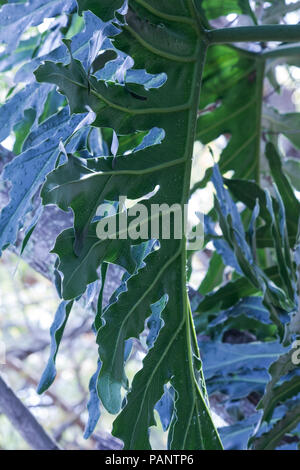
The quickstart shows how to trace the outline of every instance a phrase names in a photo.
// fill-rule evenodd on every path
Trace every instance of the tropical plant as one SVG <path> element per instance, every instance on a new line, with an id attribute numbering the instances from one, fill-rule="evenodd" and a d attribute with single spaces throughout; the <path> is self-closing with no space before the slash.
<path id="1" fill-rule="evenodd" d="M 21 229 L 21 254 L 27 248 L 42 211 L 40 206 L 55 205 L 67 213 L 71 208 L 75 223 L 58 235 L 52 252 L 58 256 L 53 273 L 61 301 L 52 326 L 50 357 L 38 388 L 40 394 L 53 383 L 56 373 L 55 360 L 73 304 L 96 287 L 99 291 L 94 329 L 100 357 L 90 382 L 89 419 L 84 437 L 90 437 L 100 417 L 100 403 L 115 417 L 112 434 L 122 440 L 126 449 L 151 449 L 149 429 L 156 424 L 154 410 L 158 412 L 171 449 L 217 449 L 230 448 L 251 448 L 266 449 L 279 447 L 289 433 L 300 436 L 299 368 L 292 360 L 292 344 L 299 334 L 299 224 L 300 206 L 294 189 L 299 185 L 299 160 L 282 158 L 279 137 L 284 135 L 292 149 L 299 149 L 298 112 L 281 114 L 263 102 L 265 77 L 276 92 L 279 87 L 274 70 L 279 63 L 298 64 L 300 25 L 282 25 L 283 15 L 297 9 L 297 5 L 275 0 L 262 7 L 261 2 L 198 0 L 152 0 L 50 1 L 32 0 L 5 4 L 1 8 L 0 39 L 5 45 L 0 57 L 0 69 L 4 76 L 10 73 L 15 83 L 9 90 L 0 115 L 0 142 L 13 134 L 15 158 L 5 166 L 3 177 L 11 183 L 10 199 L 0 215 L 0 243 L 3 250 L 16 242 Z M 139 219 L 136 232 L 153 223 L 152 204 L 184 207 L 195 192 L 211 181 L 215 186 L 214 207 L 205 218 L 205 245 L 214 247 L 208 270 L 195 298 L 187 289 L 192 253 L 185 237 L 145 237 L 142 242 L 124 237 L 118 220 L 127 213 L 119 203 L 120 195 L 131 201 L 141 200 L 151 216 Z M 208 395 L 220 390 L 234 402 L 255 392 L 261 398 L 257 408 L 263 411 L 234 424 L 233 442 L 230 427 L 218 433 L 211 416 Z M 219 162 L 207 170 L 205 177 L 191 188 L 192 163 L 195 140 L 207 145 L 222 135 L 224 143 Z M 125 370 L 134 338 L 137 342 L 146 331 L 147 339 L 143 366 L 130 383 Z M 102 304 L 109 263 L 124 269 L 123 281 L 106 306 Z M 223 337 L 231 330 L 250 331 L 256 341 L 248 344 L 227 344 Z M 248 26 L 218 27 L 218 18 L 231 14 L 246 18 Z M 104 240 L 96 236 L 99 219 L 115 229 L 114 237 Z M 103 203 L 118 210 L 115 215 L 98 212 Z M 53 18 L 47 29 L 37 27 L 48 17 Z M 137 219 L 128 215 L 129 225 Z M 279 42 L 274 49 L 269 42 Z"/>

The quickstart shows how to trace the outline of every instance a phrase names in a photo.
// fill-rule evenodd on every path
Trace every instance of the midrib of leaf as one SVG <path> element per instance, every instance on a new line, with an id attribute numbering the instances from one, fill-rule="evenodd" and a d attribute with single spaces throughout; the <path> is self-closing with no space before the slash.
<path id="1" fill-rule="evenodd" d="M 138 414 L 137 419 L 135 423 L 131 437 L 131 444 L 133 448 L 134 444 L 133 440 L 135 436 L 135 433 L 137 425 L 138 425 L 140 416 L 143 409 L 143 405 L 145 401 L 147 392 L 154 376 L 156 372 L 166 356 L 174 342 L 177 336 L 186 322 L 186 318 L 183 317 L 183 318 L 170 341 L 166 347 L 160 359 L 153 370 L 147 381 L 147 384 L 144 390 L 143 397 L 141 403 L 140 410 Z"/>
<path id="2" fill-rule="evenodd" d="M 201 448 L 203 448 L 204 444 L 198 406 L 197 395 L 200 399 L 207 412 L 209 412 L 203 396 L 200 390 L 194 373 L 193 356 L 191 345 L 191 328 L 189 310 L 189 301 L 186 295 L 182 320 L 169 341 L 167 346 L 164 350 L 151 374 L 147 379 L 143 392 L 140 409 L 135 422 L 131 435 L 130 444 L 130 448 L 134 447 L 135 434 L 146 398 L 147 392 L 156 373 L 182 329 L 185 328 L 188 360 L 188 367 L 193 398 L 192 403 L 189 403 L 190 411 L 185 434 L 182 441 L 182 447 L 184 450 L 192 418 L 193 418 L 196 407 L 197 425 L 201 439 Z M 196 131 L 197 113 L 199 101 L 203 69 L 206 56 L 207 44 L 202 40 L 198 40 L 197 55 L 197 61 L 195 65 L 192 86 L 192 95 L 190 101 L 192 104 L 189 109 L 188 124 L 188 133 L 186 142 L 185 159 L 186 163 L 185 167 L 184 184 L 181 202 L 182 207 L 188 201 L 189 193 L 191 172 L 193 148 Z M 186 241 L 184 237 L 181 243 L 181 274 L 182 282 L 181 291 L 186 293 Z M 193 1 L 189 0 L 189 6 L 194 11 Z M 197 340 L 196 347 L 198 351 Z"/>
<path id="3" fill-rule="evenodd" d="M 171 54 L 156 48 L 148 43 L 137 33 L 129 26 L 127 25 L 123 28 L 129 31 L 141 45 L 151 52 L 163 58 L 166 58 L 175 61 L 186 63 L 190 62 L 194 62 L 198 59 L 196 55 L 192 56 L 187 56 L 187 57 L 175 55 L 176 54 Z"/>
<path id="4" fill-rule="evenodd" d="M 202 74 L 206 55 L 206 45 L 203 41 L 199 41 L 198 48 L 198 60 L 194 70 L 193 83 L 192 87 L 193 93 L 190 101 L 194 104 L 190 107 L 189 116 L 188 134 L 184 159 L 186 161 L 183 193 L 181 203 L 182 208 L 187 201 L 189 194 L 192 159 L 193 148 L 196 129 L 197 112 L 200 94 Z M 188 365 L 191 383 L 192 385 L 193 401 L 190 405 L 190 413 L 188 421 L 190 423 L 194 414 L 195 406 L 198 410 L 198 406 L 196 394 L 199 394 L 203 406 L 208 410 L 195 377 L 192 357 L 190 329 L 190 318 L 188 305 L 189 305 L 187 297 L 185 304 L 182 321 L 170 339 L 168 344 L 148 379 L 142 397 L 140 409 L 133 430 L 131 437 L 131 446 L 134 446 L 135 433 L 147 394 L 149 388 L 157 370 L 163 362 L 171 347 L 182 329 L 185 327 L 186 335 L 186 339 L 188 347 Z M 181 265 L 182 287 L 182 292 L 186 292 L 186 241 L 184 237 L 181 243 Z M 203 441 L 201 425 L 199 417 L 200 412 L 197 412 L 199 432 L 201 436 L 201 445 L 203 449 Z M 185 435 L 183 438 L 183 448 L 184 448 L 190 426 L 187 426 Z M 177 258 L 178 254 L 172 260 L 172 262 Z"/>
<path id="5" fill-rule="evenodd" d="M 135 0 L 137 4 L 139 4 L 144 7 L 144 8 L 158 17 L 169 21 L 179 22 L 194 25 L 196 24 L 196 21 L 192 18 L 181 16 L 171 15 L 160 11 L 148 4 L 143 0 Z"/>
<path id="6" fill-rule="evenodd" d="M 189 133 L 187 141 L 189 145 L 189 157 L 187 161 L 186 167 L 182 205 L 188 201 L 190 187 L 190 183 L 192 163 L 193 148 L 196 134 L 197 116 L 197 112 L 199 104 L 201 88 L 202 77 L 206 56 L 207 46 L 204 41 L 199 40 L 197 57 L 198 57 L 197 65 L 195 69 L 193 80 L 194 100 L 194 109 L 191 109 L 189 115 Z M 195 405 L 197 409 L 197 423 L 201 440 L 201 448 L 205 448 L 202 434 L 202 429 L 199 417 L 200 416 L 196 394 L 198 394 L 204 408 L 209 412 L 195 376 L 193 361 L 193 354 L 191 346 L 192 342 L 191 333 L 191 327 L 193 331 L 193 342 L 199 356 L 198 344 L 196 339 L 194 326 L 190 308 L 188 296 L 186 296 L 185 310 L 184 313 L 185 316 L 183 324 L 186 330 L 186 339 L 188 346 L 188 366 L 192 384 L 193 402 L 190 413 L 189 422 L 191 422 L 193 415 Z M 181 258 L 182 262 L 182 291 L 184 292 L 186 288 L 186 261 L 187 257 L 186 246 L 186 241 L 184 238 L 182 245 L 182 254 Z M 197 19 L 197 15 L 194 4 L 191 0 L 189 0 L 189 6 L 192 13 Z M 182 447 L 184 450 L 189 428 L 187 425 Z M 201 36 L 201 30 L 197 21 L 199 34 Z M 201 369 L 202 377 L 203 373 Z"/>
<path id="7" fill-rule="evenodd" d="M 126 323 L 129 317 L 130 317 L 137 307 L 144 299 L 148 294 L 155 286 L 162 275 L 168 267 L 171 264 L 175 261 L 180 254 L 180 251 L 179 251 L 164 265 L 156 276 L 154 280 L 147 289 L 145 289 L 143 296 L 138 299 L 138 300 L 124 317 L 123 321 L 122 322 L 122 327 Z M 115 348 L 111 361 L 111 367 L 113 370 L 113 368 L 115 364 L 116 354 L 116 350 Z M 120 338 L 122 329 L 120 328 L 117 338 L 117 342 L 118 344 Z"/>
<path id="8" fill-rule="evenodd" d="M 197 423 L 199 431 L 201 438 L 201 447 L 205 449 L 201 426 L 199 418 L 200 414 L 196 395 L 198 395 L 202 402 L 202 406 L 206 408 L 209 414 L 209 410 L 206 404 L 203 395 L 200 390 L 199 385 L 195 376 L 193 364 L 193 353 L 191 347 L 188 350 L 189 362 L 189 366 L 190 374 L 192 378 L 193 388 L 193 405 L 190 413 L 189 422 L 191 422 L 195 406 L 197 410 L 196 416 L 198 417 Z M 189 306 L 188 311 L 186 314 L 186 328 L 187 344 L 193 344 L 198 352 L 198 343 L 193 321 L 192 314 L 189 302 L 188 295 L 187 297 L 187 305 Z M 185 447 L 185 445 L 188 434 L 188 428 L 187 426 L 183 442 L 183 450 Z M 202 370 L 201 371 L 202 379 L 204 384 L 204 376 Z M 194 333 L 191 336 L 191 330 Z M 198 356 L 200 360 L 200 356 L 198 355 Z"/>
<path id="9" fill-rule="evenodd" d="M 235 382 L 239 383 L 241 382 L 259 384 L 265 385 L 266 382 L 264 380 L 256 378 L 252 378 L 240 376 L 236 376 L 232 375 L 231 377 L 230 375 L 230 382 Z M 228 377 L 224 377 L 223 379 L 214 378 L 213 381 L 214 383 L 218 383 L 222 384 L 228 382 Z"/>
<path id="10" fill-rule="evenodd" d="M 193 148 L 196 134 L 197 116 L 197 112 L 199 104 L 201 88 L 202 76 L 205 64 L 207 47 L 204 41 L 199 41 L 197 54 L 198 60 L 193 79 L 194 101 L 194 107 L 189 114 L 189 133 L 188 137 L 189 149 L 188 148 L 189 156 L 186 167 L 182 205 L 188 201 L 190 188 L 192 162 Z M 208 410 L 195 376 L 193 361 L 193 354 L 191 346 L 192 342 L 191 333 L 191 327 L 194 333 L 193 338 L 194 346 L 198 352 L 197 340 L 195 340 L 195 332 L 193 322 L 190 315 L 191 313 L 188 296 L 186 296 L 185 310 L 184 314 L 185 318 L 184 322 L 186 330 L 186 339 L 188 346 L 188 358 L 189 370 L 192 384 L 193 402 L 190 413 L 189 422 L 191 422 L 194 412 L 194 407 L 198 408 L 198 404 L 196 394 L 198 394 L 203 406 Z M 184 239 L 182 254 L 182 293 L 186 288 L 186 262 L 187 258 L 186 245 L 186 240 Z M 204 448 L 204 444 L 201 425 L 199 418 L 200 413 L 196 412 L 197 423 L 201 440 L 201 448 Z M 197 17 L 193 1 L 189 0 L 189 6 L 193 14 Z M 189 427 L 187 426 L 182 448 L 184 449 L 188 433 Z M 200 36 L 202 31 L 198 29 Z"/>
<path id="11" fill-rule="evenodd" d="M 165 169 L 179 164 L 185 162 L 185 157 L 174 160 L 169 162 L 144 169 L 138 170 L 117 170 L 99 172 L 91 169 L 91 175 L 87 175 L 85 179 L 88 179 L 102 174 L 106 176 L 111 175 L 111 176 L 122 175 L 141 175 L 151 173 Z M 56 186 L 50 189 L 47 193 L 48 194 L 56 190 L 59 186 L 59 189 L 69 185 L 76 184 L 79 182 L 76 180 L 68 182 Z"/>
<path id="12" fill-rule="evenodd" d="M 76 81 L 69 78 L 70 77 L 65 77 L 69 82 L 79 87 L 90 91 L 90 93 L 109 106 L 109 107 L 117 109 L 120 111 L 134 115 L 139 114 L 170 113 L 184 110 L 189 109 L 190 105 L 189 103 L 177 106 L 172 107 L 158 108 L 132 109 L 123 107 L 116 104 L 112 102 L 106 98 L 98 92 L 92 88 L 92 83 L 90 90 L 88 86 Z M 53 73 L 50 75 L 60 77 L 59 73 L 55 74 Z"/>
<path id="13" fill-rule="evenodd" d="M 236 359 L 228 361 L 223 361 L 222 364 L 223 366 L 227 366 L 232 365 L 236 363 L 246 359 L 248 356 L 252 361 L 252 359 L 267 358 L 277 358 L 278 356 L 278 354 L 274 353 L 270 353 L 268 354 L 258 354 L 249 356 L 247 355 L 241 355 L 236 358 Z M 213 366 L 207 366 L 206 369 L 207 372 L 208 370 L 216 368 Z"/>

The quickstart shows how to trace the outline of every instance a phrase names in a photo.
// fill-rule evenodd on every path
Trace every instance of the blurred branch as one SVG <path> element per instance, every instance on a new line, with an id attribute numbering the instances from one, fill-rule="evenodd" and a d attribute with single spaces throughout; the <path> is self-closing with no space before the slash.
<path id="1" fill-rule="evenodd" d="M 64 411 L 69 417 L 69 423 L 75 424 L 84 432 L 85 428 L 85 424 L 81 418 L 57 395 L 53 391 L 47 390 L 46 394 L 52 399 L 53 403 Z M 116 439 L 108 433 L 101 432 L 103 433 L 98 433 L 91 436 L 91 440 L 96 444 L 98 448 L 105 450 L 112 450 L 121 448 L 120 441 Z M 38 385 L 39 381 L 24 371 L 24 368 L 21 362 L 15 359 L 6 359 L 6 365 L 20 374 L 29 383 L 36 389 Z"/>
<path id="2" fill-rule="evenodd" d="M 6 358 L 16 358 L 20 360 L 24 360 L 28 357 L 33 354 L 39 353 L 45 350 L 49 345 L 49 339 L 43 340 L 36 337 L 31 345 L 26 348 L 18 348 L 16 347 L 11 349 L 6 352 Z M 64 342 L 76 339 L 78 337 L 83 334 L 91 332 L 91 322 L 89 317 L 87 316 L 81 324 L 65 334 L 64 337 Z"/>
<path id="3" fill-rule="evenodd" d="M 3 414 L 5 414 L 14 427 L 22 436 L 27 443 L 35 450 L 59 450 L 58 446 L 50 437 L 27 408 L 8 386 L 0 376 L 0 409 Z"/>
<path id="4" fill-rule="evenodd" d="M 239 42 L 267 42 L 271 41 L 288 42 L 296 42 L 300 40 L 300 25 L 280 25 L 269 25 L 249 26 L 245 26 L 229 28 L 222 28 L 206 31 L 206 36 L 210 43 L 211 44 L 223 44 Z"/>

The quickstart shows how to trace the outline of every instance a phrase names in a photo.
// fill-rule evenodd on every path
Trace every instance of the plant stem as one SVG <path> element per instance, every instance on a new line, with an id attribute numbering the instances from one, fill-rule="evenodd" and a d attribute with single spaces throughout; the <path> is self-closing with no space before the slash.
<path id="1" fill-rule="evenodd" d="M 260 54 L 263 59 L 272 59 L 290 57 L 299 57 L 300 45 L 299 43 L 296 44 L 285 44 L 281 46 L 275 48 L 271 50 L 270 49 L 265 51 L 264 51 Z"/>
<path id="2" fill-rule="evenodd" d="M 224 28 L 213 30 L 206 30 L 206 36 L 210 43 L 211 44 L 224 43 L 222 44 L 238 42 L 251 42 L 272 41 L 287 42 L 300 41 L 300 25 L 264 25 L 260 26 L 239 27 L 229 28 Z"/>
<path id="3" fill-rule="evenodd" d="M 33 415 L 8 386 L 0 376 L 0 404 L 1 412 L 5 414 L 16 430 L 18 430 L 26 442 L 35 450 L 60 450 L 59 447 L 46 432 Z"/>

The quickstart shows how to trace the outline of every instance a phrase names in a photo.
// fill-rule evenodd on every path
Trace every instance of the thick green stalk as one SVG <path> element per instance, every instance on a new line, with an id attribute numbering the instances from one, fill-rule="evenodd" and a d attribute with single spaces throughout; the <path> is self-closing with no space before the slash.
<path id="1" fill-rule="evenodd" d="M 270 59 L 282 58 L 289 57 L 297 57 L 299 56 L 300 44 L 298 43 L 296 44 L 285 44 L 283 45 L 270 50 L 266 50 L 259 54 L 260 57 L 265 60 Z"/>
<path id="2" fill-rule="evenodd" d="M 190 113 L 190 117 L 189 134 L 188 139 L 190 143 L 187 155 L 183 193 L 182 202 L 182 209 L 187 204 L 189 197 L 191 174 L 193 151 L 193 145 L 195 140 L 197 116 L 200 98 L 202 79 L 206 58 L 206 51 L 207 49 L 205 41 L 199 43 L 199 48 L 201 52 L 198 61 L 195 71 L 193 86 L 194 94 L 193 101 L 193 106 Z M 201 361 L 197 341 L 195 337 L 195 333 L 188 294 L 186 300 L 185 317 L 186 345 L 188 356 L 188 363 L 192 382 L 194 382 L 193 399 L 196 407 L 199 399 L 204 407 L 207 394 L 202 367 L 199 371 L 202 378 L 202 387 L 200 387 L 194 371 L 193 354 L 197 356 L 199 361 Z M 182 242 L 181 264 L 182 268 L 182 293 L 186 290 L 187 281 L 186 272 L 186 261 L 187 257 L 186 248 L 186 242 L 185 238 Z M 216 428 L 215 429 L 216 436 L 219 438 Z M 220 447 L 222 445 L 221 440 L 219 440 Z M 207 413 L 209 413 L 209 409 L 207 406 Z"/>
<path id="3" fill-rule="evenodd" d="M 206 30 L 206 36 L 210 43 L 211 44 L 222 44 L 238 42 L 266 42 L 270 41 L 287 42 L 293 42 L 300 41 L 300 25 L 264 25 L 260 26 L 239 27 L 229 28 L 222 28 L 214 30 Z"/>

